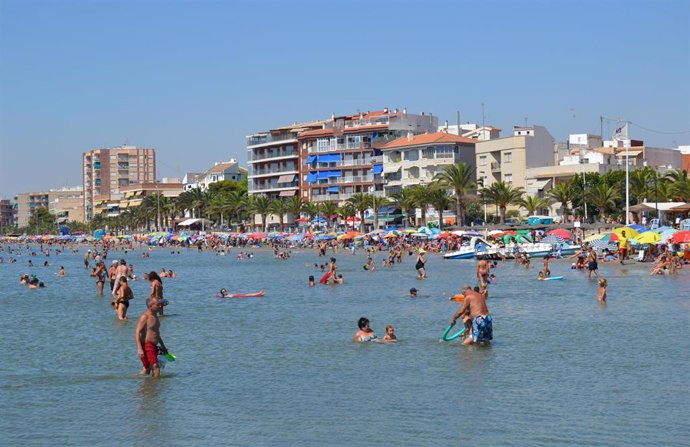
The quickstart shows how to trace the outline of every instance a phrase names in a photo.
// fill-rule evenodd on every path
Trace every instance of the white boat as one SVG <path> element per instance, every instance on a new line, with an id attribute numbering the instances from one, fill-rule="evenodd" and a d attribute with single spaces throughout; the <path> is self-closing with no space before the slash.
<path id="1" fill-rule="evenodd" d="M 484 251 L 488 249 L 494 249 L 498 248 L 481 237 L 477 236 L 461 235 L 461 245 L 460 249 L 455 251 L 444 254 L 444 259 L 474 259 L 477 251 Z"/>
<path id="2" fill-rule="evenodd" d="M 514 258 L 516 253 L 520 254 L 525 253 L 531 258 L 542 258 L 555 252 L 553 244 L 549 243 L 524 243 L 516 244 L 512 243 L 504 247 L 491 247 L 485 250 L 478 250 L 475 255 L 477 259 L 505 259 Z M 575 254 L 575 248 L 579 249 L 579 246 L 567 246 L 567 248 L 561 250 L 561 255 Z"/>

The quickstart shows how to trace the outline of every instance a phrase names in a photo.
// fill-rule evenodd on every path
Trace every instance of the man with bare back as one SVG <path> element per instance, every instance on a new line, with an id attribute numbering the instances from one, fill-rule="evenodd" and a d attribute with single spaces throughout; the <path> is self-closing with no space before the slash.
<path id="1" fill-rule="evenodd" d="M 167 349 L 160 335 L 160 321 L 158 317 L 158 313 L 161 308 L 160 301 L 156 298 L 151 298 L 146 299 L 147 309 L 140 317 L 137 323 L 134 336 L 138 354 L 143 365 L 140 375 L 147 375 L 153 372 L 153 377 L 156 378 L 160 376 L 160 369 L 157 358 L 159 349 L 163 354 L 167 353 Z"/>

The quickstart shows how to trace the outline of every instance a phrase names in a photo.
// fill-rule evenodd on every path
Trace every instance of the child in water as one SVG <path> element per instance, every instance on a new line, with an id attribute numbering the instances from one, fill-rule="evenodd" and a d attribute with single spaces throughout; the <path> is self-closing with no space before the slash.
<path id="1" fill-rule="evenodd" d="M 315 285 L 315 280 L 313 275 L 310 275 L 308 279 L 308 283 L 309 287 L 314 287 Z"/>
<path id="2" fill-rule="evenodd" d="M 602 277 L 599 281 L 598 300 L 600 302 L 606 302 L 606 296 L 607 280 L 603 278 Z"/>
<path id="3" fill-rule="evenodd" d="M 397 338 L 394 331 L 394 327 L 391 325 L 387 325 L 385 329 L 386 330 L 386 334 L 383 338 L 384 343 L 385 342 L 396 342 Z"/>

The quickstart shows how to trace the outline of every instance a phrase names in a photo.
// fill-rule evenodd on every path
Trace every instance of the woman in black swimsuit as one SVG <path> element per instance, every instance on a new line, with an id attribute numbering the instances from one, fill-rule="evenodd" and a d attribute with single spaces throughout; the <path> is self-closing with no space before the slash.
<path id="1" fill-rule="evenodd" d="M 425 261 L 423 254 L 427 252 L 421 248 L 418 253 L 417 260 L 415 267 L 418 272 L 418 276 L 421 280 L 422 279 L 426 278 L 425 266 L 426 260 Z"/>

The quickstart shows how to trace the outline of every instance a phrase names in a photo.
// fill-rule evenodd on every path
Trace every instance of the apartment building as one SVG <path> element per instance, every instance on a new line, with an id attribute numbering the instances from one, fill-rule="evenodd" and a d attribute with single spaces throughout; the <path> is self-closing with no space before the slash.
<path id="1" fill-rule="evenodd" d="M 465 137 L 476 140 L 483 141 L 500 138 L 501 129 L 493 126 L 478 125 L 478 124 L 468 122 L 463 124 L 455 125 L 450 125 L 446 120 L 444 125 L 438 127 L 438 131 Z"/>
<path id="2" fill-rule="evenodd" d="M 110 216 L 117 216 L 118 202 L 123 196 L 121 188 L 135 183 L 151 183 L 156 181 L 156 154 L 154 148 L 138 148 L 134 146 L 125 145 L 120 147 L 94 149 L 83 153 L 82 160 L 84 202 L 83 203 L 85 219 L 90 220 L 97 214 L 104 211 Z"/>
<path id="3" fill-rule="evenodd" d="M 690 172 L 690 145 L 683 145 L 678 147 L 678 149 L 681 155 L 681 169 L 687 171 L 685 172 Z"/>
<path id="4" fill-rule="evenodd" d="M 140 205 L 146 197 L 150 196 L 159 195 L 162 197 L 174 198 L 180 195 L 183 191 L 183 184 L 178 177 L 177 178 L 163 179 L 159 182 L 152 182 L 132 184 L 127 186 L 123 186 L 121 190 L 123 197 L 119 202 L 119 210 L 121 211 L 135 207 Z"/>
<path id="5" fill-rule="evenodd" d="M 298 135 L 303 132 L 322 128 L 326 120 L 304 123 L 298 123 L 247 136 L 248 166 L 248 194 L 253 195 L 264 195 L 272 199 L 279 197 L 288 197 L 295 196 L 299 190 L 300 154 L 298 148 Z"/>
<path id="6" fill-rule="evenodd" d="M 438 119 L 432 115 L 420 114 L 408 114 L 406 108 L 401 111 L 386 109 L 347 116 L 333 116 L 318 129 L 303 131 L 298 135 L 298 146 L 300 153 L 299 175 L 301 196 L 307 200 L 319 202 L 331 200 L 341 204 L 357 193 L 370 193 L 384 195 L 383 160 L 381 147 L 392 140 L 409 134 L 434 133 L 438 125 Z"/>
<path id="7" fill-rule="evenodd" d="M 62 224 L 70 221 L 85 222 L 83 203 L 84 199 L 82 186 L 75 186 L 56 189 L 51 189 L 48 194 L 48 198 L 49 202 L 48 207 L 49 212 L 56 216 L 57 223 Z"/>
<path id="8" fill-rule="evenodd" d="M 461 162 L 465 163 L 474 168 L 476 161 L 475 146 L 477 140 L 442 132 L 427 134 L 409 135 L 394 140 L 380 147 L 383 157 L 384 190 L 387 197 L 399 192 L 403 188 L 419 184 L 429 184 L 437 174 L 443 171 L 445 167 Z"/>
<path id="9" fill-rule="evenodd" d="M 35 210 L 39 208 L 49 208 L 49 191 L 37 192 L 19 193 L 14 199 L 17 206 L 16 222 L 18 227 L 25 227 L 29 225 L 29 221 Z"/>
<path id="10" fill-rule="evenodd" d="M 16 209 L 15 206 L 15 202 L 10 199 L 0 199 L 0 231 L 6 227 L 10 227 L 15 225 L 15 213 Z"/>
<path id="11" fill-rule="evenodd" d="M 517 187 L 526 188 L 526 169 L 534 167 L 553 166 L 557 157 L 554 139 L 543 126 L 531 126 L 527 127 L 513 126 L 513 136 L 500 138 L 477 142 L 475 147 L 476 153 L 477 178 L 487 187 L 496 182 L 501 181 Z"/>

